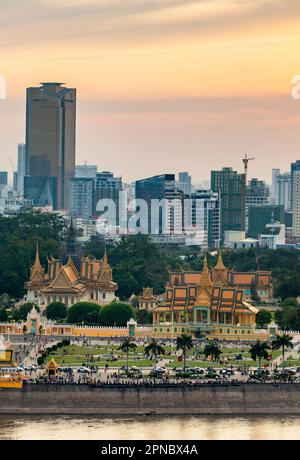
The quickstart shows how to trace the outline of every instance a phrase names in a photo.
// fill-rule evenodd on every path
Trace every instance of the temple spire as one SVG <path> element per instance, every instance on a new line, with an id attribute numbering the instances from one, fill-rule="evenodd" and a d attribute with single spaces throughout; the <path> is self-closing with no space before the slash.
<path id="1" fill-rule="evenodd" d="M 205 252 L 205 254 L 203 264 L 203 269 L 201 275 L 199 284 L 202 285 L 212 285 L 212 280 L 211 282 L 210 274 L 208 268 L 207 257 Z"/>
<path id="2" fill-rule="evenodd" d="M 36 268 L 41 269 L 42 267 L 40 260 L 39 251 L 39 246 L 37 241 L 36 248 L 36 255 L 34 265 L 33 267 Z"/>
<path id="3" fill-rule="evenodd" d="M 224 270 L 227 268 L 224 265 L 222 257 L 221 249 L 219 252 L 218 259 L 217 263 L 215 267 L 216 270 Z"/>
<path id="4" fill-rule="evenodd" d="M 105 241 L 104 251 L 103 262 L 103 264 L 106 266 L 110 265 L 108 263 L 107 245 Z"/>

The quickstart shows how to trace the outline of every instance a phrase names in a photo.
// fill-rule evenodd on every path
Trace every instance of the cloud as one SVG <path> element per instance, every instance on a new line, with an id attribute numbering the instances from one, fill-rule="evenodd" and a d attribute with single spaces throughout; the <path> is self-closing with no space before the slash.
<path id="1" fill-rule="evenodd" d="M 172 37 L 178 39 L 183 36 L 203 36 L 213 34 L 232 33 L 235 29 L 242 30 L 253 25 L 261 25 L 288 19 L 294 20 L 300 16 L 300 4 L 298 0 L 255 0 L 248 2 L 237 0 L 74 0 L 26 0 L 2 0 L 0 24 L 0 46 L 23 46 L 27 43 L 33 45 L 47 42 L 95 40 L 102 44 L 125 43 L 132 43 L 137 44 L 141 41 L 155 40 Z"/>

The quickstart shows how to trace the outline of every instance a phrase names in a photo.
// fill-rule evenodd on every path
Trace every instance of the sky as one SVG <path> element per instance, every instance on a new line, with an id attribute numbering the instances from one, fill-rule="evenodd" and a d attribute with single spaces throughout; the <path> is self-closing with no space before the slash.
<path id="1" fill-rule="evenodd" d="M 0 170 L 11 170 L 17 159 L 17 143 L 25 141 L 25 88 L 46 81 L 59 81 L 77 89 L 77 134 L 76 163 L 99 164 L 99 170 L 109 170 L 129 181 L 162 173 L 190 171 L 194 183 L 209 179 L 211 170 L 227 166 L 243 171 L 242 158 L 245 153 L 256 158 L 249 165 L 249 175 L 270 181 L 272 166 L 288 171 L 291 162 L 300 158 L 300 100 L 291 98 L 292 78 L 300 73 L 300 0 L 160 0 L 0 0 L 0 73 L 6 80 L 6 100 L 0 100 Z"/>

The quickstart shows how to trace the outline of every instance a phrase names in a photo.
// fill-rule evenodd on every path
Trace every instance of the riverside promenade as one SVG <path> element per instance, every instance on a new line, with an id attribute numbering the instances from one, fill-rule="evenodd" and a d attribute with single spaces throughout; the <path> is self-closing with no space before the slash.
<path id="1" fill-rule="evenodd" d="M 300 384 L 296 383 L 261 383 L 233 384 L 220 384 L 182 385 L 160 384 L 146 386 L 114 385 L 76 385 L 42 384 L 26 385 L 20 390 L 0 389 L 0 414 L 23 415 L 118 415 L 172 415 L 187 414 L 191 415 L 222 414 L 234 415 L 243 414 L 269 414 L 300 415 Z"/>

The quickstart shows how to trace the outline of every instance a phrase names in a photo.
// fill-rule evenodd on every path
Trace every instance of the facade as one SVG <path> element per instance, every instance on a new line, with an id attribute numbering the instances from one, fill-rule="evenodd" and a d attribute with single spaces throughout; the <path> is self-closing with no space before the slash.
<path id="1" fill-rule="evenodd" d="M 272 224 L 268 224 L 267 223 L 266 228 L 264 233 L 260 235 L 260 246 L 262 247 L 266 247 L 270 249 L 276 249 L 278 245 L 279 246 L 283 247 L 286 243 L 286 229 L 285 224 L 274 223 Z"/>
<path id="2" fill-rule="evenodd" d="M 96 211 L 98 214 L 97 205 L 99 200 L 107 199 L 111 200 L 115 203 L 116 211 L 116 221 L 111 224 L 119 226 L 119 210 L 120 204 L 119 200 L 121 195 L 119 195 L 122 190 L 122 177 L 115 177 L 113 173 L 108 171 L 104 171 L 96 174 L 95 196 L 96 202 Z"/>
<path id="3" fill-rule="evenodd" d="M 221 229 L 220 212 L 220 203 L 218 193 L 215 193 L 210 190 L 197 190 L 190 195 L 190 221 L 187 226 L 204 233 L 206 237 L 206 243 L 204 248 L 218 248 L 220 244 L 220 233 Z M 185 224 L 187 222 L 185 214 Z M 185 207 L 185 213 L 187 212 Z"/>
<path id="4" fill-rule="evenodd" d="M 176 185 L 179 189 L 183 191 L 184 195 L 190 195 L 192 192 L 192 182 L 191 176 L 187 173 L 189 172 L 179 172 L 178 177 L 178 181 L 176 184 Z"/>
<path id="5" fill-rule="evenodd" d="M 293 186 L 292 190 L 293 202 L 292 200 L 293 206 L 293 222 L 292 231 L 293 237 L 300 238 L 300 169 L 299 171 L 295 171 L 293 174 Z"/>
<path id="6" fill-rule="evenodd" d="M 291 173 L 285 173 L 281 174 L 279 169 L 272 169 L 272 204 L 283 205 L 285 210 L 291 210 L 291 195 L 292 191 L 291 178 Z"/>
<path id="7" fill-rule="evenodd" d="M 72 218 L 76 219 L 79 218 L 85 219 L 89 219 L 93 216 L 94 210 L 94 180 L 91 178 L 80 178 L 71 178 L 69 184 L 70 189 L 69 194 L 69 212 Z"/>
<path id="8" fill-rule="evenodd" d="M 18 180 L 17 189 L 19 196 L 22 197 L 24 196 L 24 179 L 26 172 L 26 162 L 27 164 L 26 155 L 26 145 L 24 144 L 19 144 L 18 147 L 18 165 L 17 176 Z"/>
<path id="9" fill-rule="evenodd" d="M 55 177 L 42 176 L 36 177 L 24 176 L 24 199 L 32 201 L 34 207 L 38 207 L 42 208 L 47 207 L 54 209 L 57 209 L 57 178 Z"/>
<path id="10" fill-rule="evenodd" d="M 293 163 L 291 163 L 291 208 L 294 209 L 293 207 L 294 197 L 294 174 L 298 171 L 300 171 L 300 160 L 297 160 Z"/>
<path id="11" fill-rule="evenodd" d="M 91 178 L 95 180 L 96 179 L 97 169 L 98 169 L 97 165 L 90 165 L 86 163 L 82 164 L 84 165 L 76 165 L 75 168 L 75 177 L 78 178 Z"/>
<path id="12" fill-rule="evenodd" d="M 48 304 L 57 301 L 62 301 L 68 308 L 75 303 L 83 301 L 89 301 L 104 305 L 108 304 L 116 299 L 115 294 L 118 288 L 117 284 L 113 282 L 112 275 L 112 270 L 108 262 L 106 251 L 102 260 L 96 260 L 89 257 L 82 257 L 79 270 L 75 265 L 71 257 L 65 265 L 61 260 L 52 258 L 48 259 L 48 271 L 40 264 L 39 252 L 37 247 L 36 258 L 30 272 L 30 280 L 24 285 L 27 292 L 26 300 L 37 304 L 43 311 Z"/>
<path id="13" fill-rule="evenodd" d="M 219 194 L 221 206 L 221 239 L 223 240 L 225 231 L 230 230 L 241 231 L 245 231 L 246 217 L 246 211 L 245 207 L 246 199 L 246 191 L 245 174 L 239 174 L 231 168 L 226 167 L 219 171 L 211 171 L 211 187 L 212 191 Z"/>
<path id="14" fill-rule="evenodd" d="M 26 155 L 28 159 L 28 169 L 25 173 L 33 179 L 42 178 L 44 183 L 47 178 L 55 182 L 55 194 L 56 198 L 55 207 L 58 209 L 67 209 L 68 204 L 69 180 L 75 173 L 75 151 L 76 117 L 76 89 L 63 87 L 61 83 L 42 83 L 40 87 L 32 87 L 27 89 L 26 115 Z M 29 199 L 34 197 L 27 196 Z"/>
<path id="15" fill-rule="evenodd" d="M 139 309 L 150 310 L 150 311 L 157 306 L 158 299 L 154 296 L 153 292 L 153 288 L 143 288 L 143 293 L 139 298 Z"/>
<path id="16" fill-rule="evenodd" d="M 8 184 L 8 172 L 4 171 L 0 171 L 0 186 L 7 186 Z"/>
<path id="17" fill-rule="evenodd" d="M 155 176 L 148 178 L 136 181 L 135 186 L 135 191 L 136 199 L 140 199 L 145 201 L 148 206 L 148 225 L 147 232 L 150 234 L 164 234 L 163 221 L 163 211 L 161 207 L 158 211 L 158 215 L 152 211 L 153 204 L 152 200 L 158 200 L 160 201 L 166 198 L 166 192 L 169 191 L 175 190 L 175 174 L 162 174 L 164 175 Z"/>
<path id="18" fill-rule="evenodd" d="M 229 271 L 224 265 L 220 254 L 216 266 L 209 270 L 205 256 L 203 272 L 170 272 L 165 295 L 165 301 L 153 310 L 153 331 L 162 334 L 175 336 L 184 333 L 188 333 L 200 338 L 203 334 L 210 338 L 221 338 L 251 340 L 255 330 L 255 317 L 259 310 L 244 300 L 243 289 L 228 282 Z"/>
<path id="19" fill-rule="evenodd" d="M 264 232 L 267 224 L 277 222 L 283 224 L 285 223 L 284 205 L 256 205 L 249 207 L 248 226 L 248 235 L 254 238 L 256 238 Z"/>

